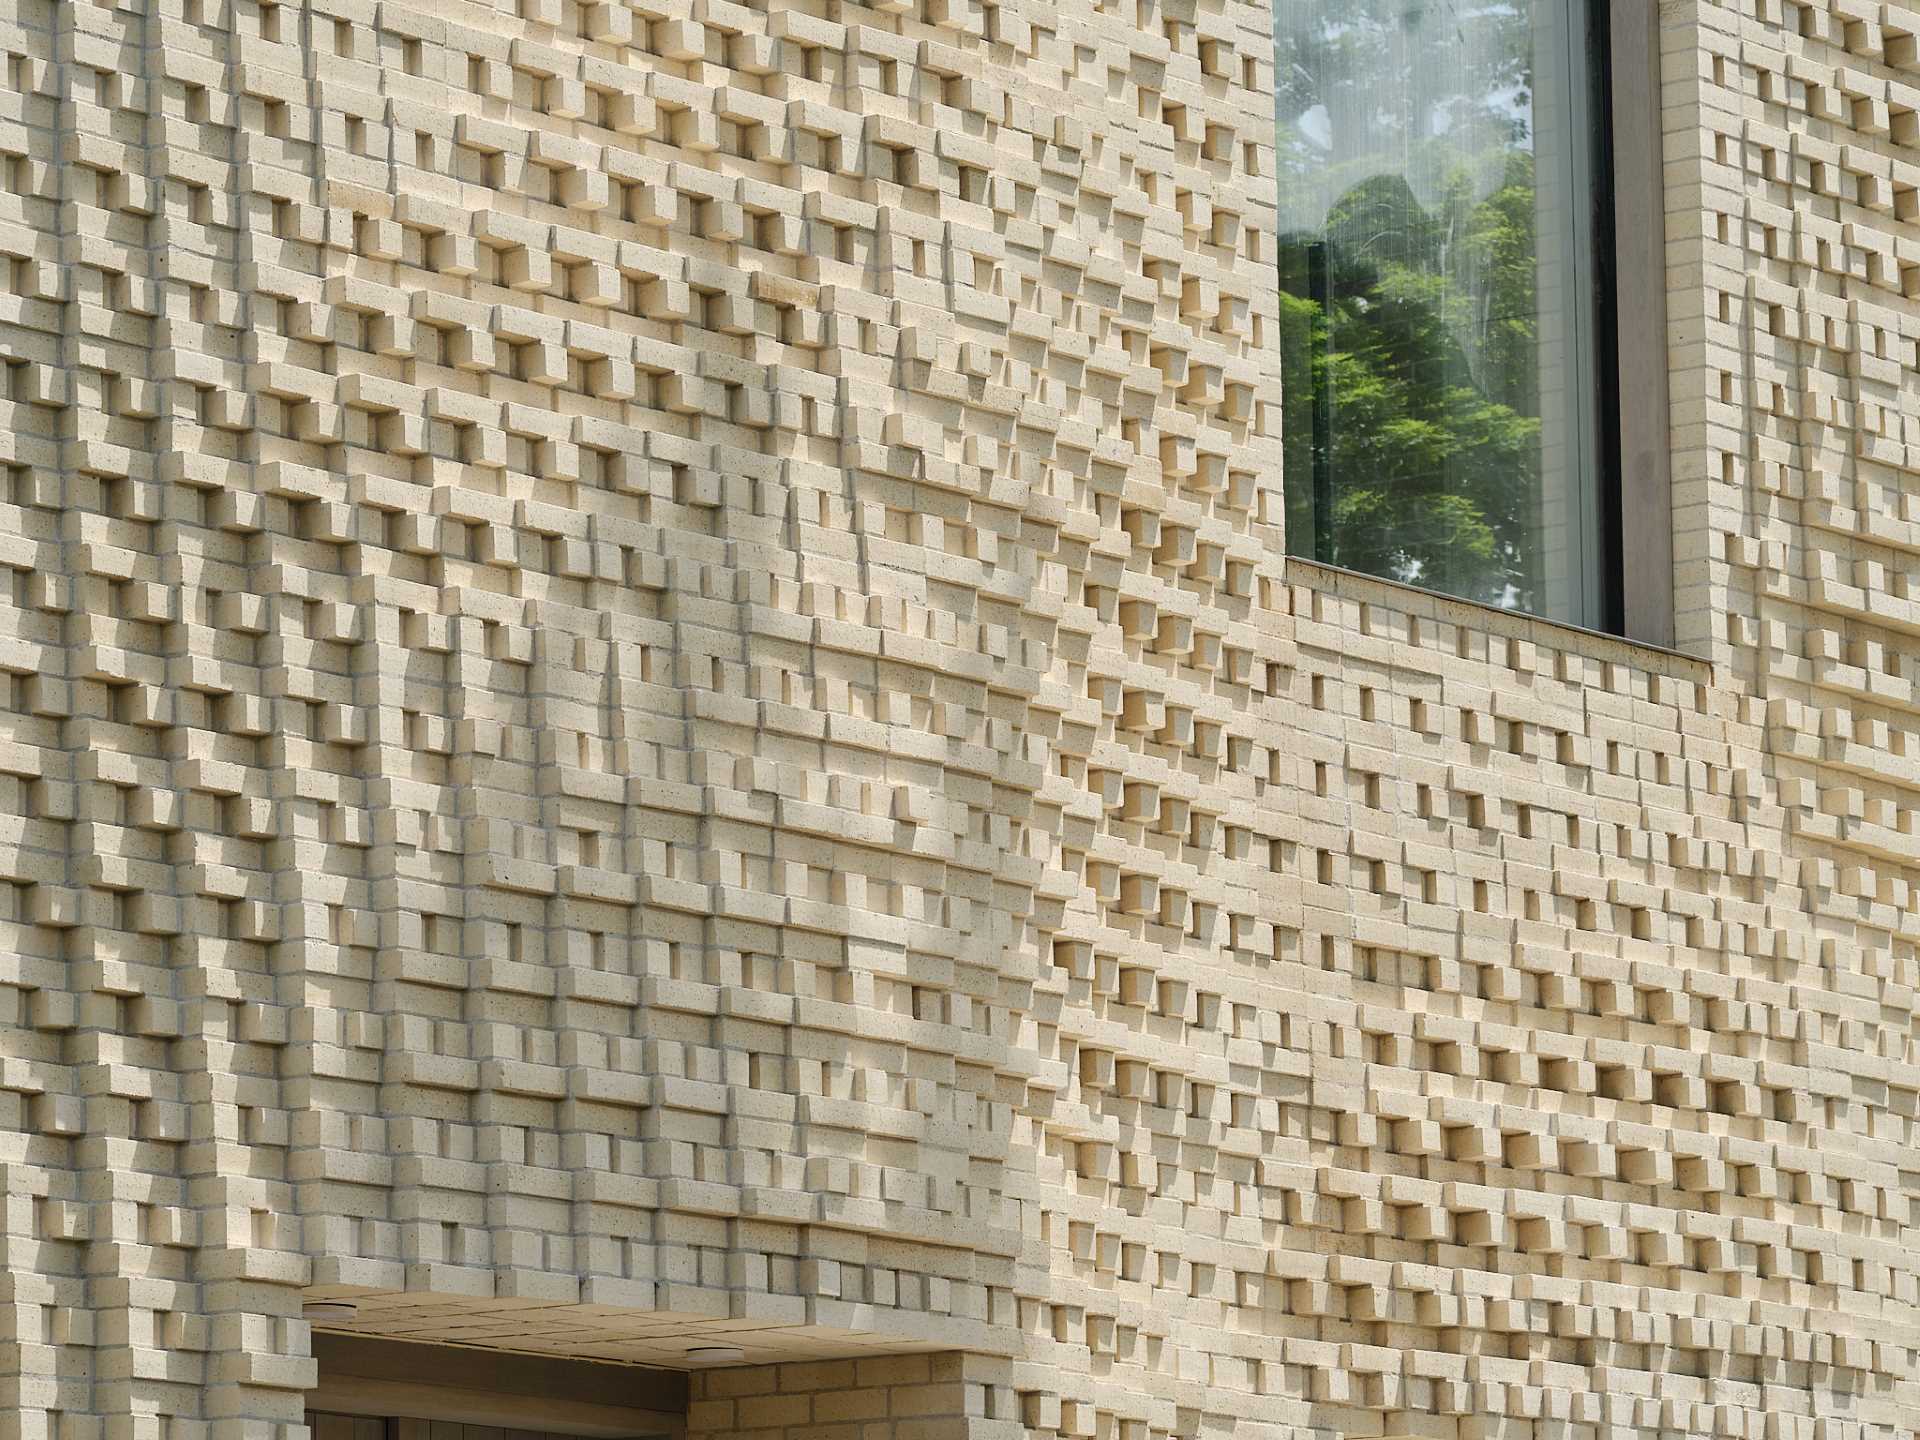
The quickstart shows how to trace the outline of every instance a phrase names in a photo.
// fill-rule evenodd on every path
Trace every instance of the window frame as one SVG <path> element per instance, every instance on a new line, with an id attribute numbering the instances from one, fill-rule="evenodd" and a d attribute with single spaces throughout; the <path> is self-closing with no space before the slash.
<path id="1" fill-rule="evenodd" d="M 1674 521 L 1672 471 L 1659 5 L 1646 0 L 1590 0 L 1606 13 L 1607 158 L 1612 172 L 1611 298 L 1613 322 L 1611 458 L 1606 466 L 1613 478 L 1612 512 L 1617 535 L 1618 605 L 1608 627 L 1624 638 L 1670 649 L 1676 642 Z"/>
<path id="2" fill-rule="evenodd" d="M 1591 210 L 1574 226 L 1582 253 L 1579 274 L 1592 331 L 1587 343 L 1572 347 L 1592 369 L 1574 382 L 1590 403 L 1582 406 L 1581 437 L 1595 473 L 1580 499 L 1593 538 L 1584 561 L 1582 620 L 1490 605 L 1435 586 L 1409 585 L 1452 601 L 1666 649 L 1675 645 L 1675 566 L 1666 303 L 1667 281 L 1661 107 L 1659 6 L 1649 0 L 1571 0 L 1581 6 L 1587 76 L 1574 112 L 1591 123 L 1595 140 L 1578 164 L 1592 197 Z M 1323 426 L 1316 423 L 1310 474 L 1282 476 L 1283 485 L 1310 485 L 1314 513 L 1328 512 L 1334 483 Z M 1342 567 L 1291 548 L 1288 556 L 1336 570 Z M 1313 395 L 1316 414 L 1332 397 Z M 1406 584 L 1387 576 L 1371 576 L 1389 584 Z"/>

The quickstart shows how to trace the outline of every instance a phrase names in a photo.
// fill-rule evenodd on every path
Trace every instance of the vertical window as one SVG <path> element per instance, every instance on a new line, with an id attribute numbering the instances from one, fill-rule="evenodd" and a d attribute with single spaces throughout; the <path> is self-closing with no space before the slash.
<path id="1" fill-rule="evenodd" d="M 1275 13 L 1285 474 L 1289 549 L 1295 554 L 1489 604 L 1598 628 L 1616 626 L 1618 501 L 1606 494 L 1615 449 L 1609 271 L 1612 241 L 1603 32 L 1591 27 L 1588 0 L 1280 0 Z"/>

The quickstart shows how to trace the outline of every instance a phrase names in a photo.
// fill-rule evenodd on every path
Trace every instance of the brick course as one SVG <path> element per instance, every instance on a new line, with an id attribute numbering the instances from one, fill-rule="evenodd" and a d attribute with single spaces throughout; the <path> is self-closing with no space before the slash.
<path id="1" fill-rule="evenodd" d="M 699 1376 L 691 1431 L 864 1439 L 1657 1435 L 1879 1440 L 1916 1430 L 1915 713 L 1910 614 L 1916 35 L 1906 4 L 1663 1 L 1679 657 L 1287 563 L 1278 522 L 1270 7 L 1246 2 L 543 0 L 4 0 L 1 41 L 0 737 L 0 1153 L 8 1291 L 0 1348 L 0 1435 L 28 1440 L 297 1440 L 313 1366 L 302 1296 L 356 1297 L 360 1332 L 681 1366 L 689 1344 L 741 1345 L 752 1365 Z"/>

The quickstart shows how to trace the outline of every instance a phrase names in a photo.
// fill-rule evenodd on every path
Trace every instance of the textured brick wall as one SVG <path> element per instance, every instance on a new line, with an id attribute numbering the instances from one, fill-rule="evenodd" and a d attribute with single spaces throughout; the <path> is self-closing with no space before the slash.
<path id="1" fill-rule="evenodd" d="M 1915 706 L 1907 432 L 1916 338 L 1916 17 L 1902 6 L 1664 3 L 1680 603 L 1688 661 L 1285 564 L 1277 521 L 1269 9 L 1252 3 L 415 3 L 0 0 L 0 254 L 6 255 L 0 447 L 0 1175 L 6 1199 L 0 1434 L 40 1440 L 291 1440 L 312 1371 L 301 1294 L 357 1296 L 360 1331 L 677 1365 L 693 1343 L 741 1345 L 753 1366 L 700 1379 L 700 1434 L 1160 1437 L 1713 1435 L 1755 1440 L 1880 1440 L 1916 1429 Z"/>
<path id="2" fill-rule="evenodd" d="M 1006 1362 L 972 1354 L 909 1355 L 743 1367 L 695 1375 L 687 1416 L 687 1440 L 720 1440 L 724 1437 L 752 1437 L 756 1440 L 991 1440 L 1020 1434 L 1013 1392 L 1005 1383 Z"/>

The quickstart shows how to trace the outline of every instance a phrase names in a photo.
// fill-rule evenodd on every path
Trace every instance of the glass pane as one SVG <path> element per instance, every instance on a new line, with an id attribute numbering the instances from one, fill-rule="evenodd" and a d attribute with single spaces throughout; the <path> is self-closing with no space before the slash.
<path id="1" fill-rule="evenodd" d="M 1594 446 L 1590 190 L 1593 135 L 1582 0 L 1277 0 L 1276 35 L 1285 466 L 1289 549 L 1306 556 L 1489 603 L 1586 624 L 1598 623 L 1600 604 Z"/>

